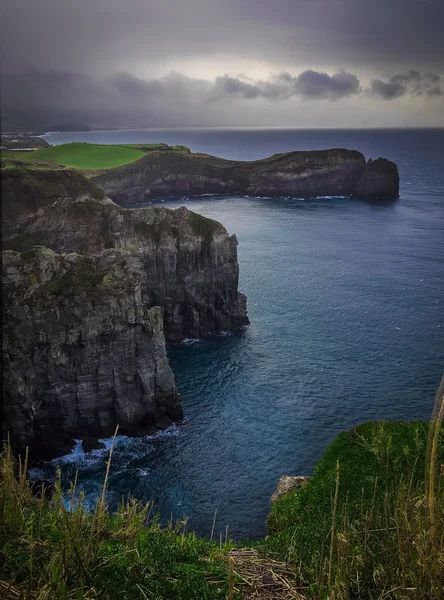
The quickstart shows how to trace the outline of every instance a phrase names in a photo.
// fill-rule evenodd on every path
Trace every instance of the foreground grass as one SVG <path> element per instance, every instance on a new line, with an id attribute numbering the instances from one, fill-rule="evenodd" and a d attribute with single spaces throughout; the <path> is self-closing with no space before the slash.
<path id="1" fill-rule="evenodd" d="M 362 598 L 375 599 L 444 599 L 444 432 L 440 427 L 444 410 L 444 377 L 431 422 L 371 422 L 339 435 L 316 466 L 313 476 L 305 486 L 275 503 L 268 520 L 270 534 L 261 544 L 263 550 L 284 560 L 294 567 L 297 576 L 310 597 L 336 599 Z"/>
<path id="2" fill-rule="evenodd" d="M 37 598 L 41 600 L 60 600 L 70 598 L 89 600 L 97 599 L 142 600 L 149 598 L 186 600 L 227 598 L 228 589 L 226 554 L 230 544 L 210 542 L 186 532 L 186 522 L 162 528 L 155 518 L 148 526 L 149 506 L 143 507 L 134 502 L 128 502 L 112 515 L 107 512 L 103 494 L 93 514 L 86 512 L 81 500 L 75 501 L 75 489 L 71 489 L 73 509 L 69 510 L 65 505 L 61 488 L 57 482 L 50 504 L 44 499 L 34 497 L 23 467 L 17 479 L 14 472 L 14 462 L 7 448 L 1 459 L 0 522 L 0 598 L 8 597 L 7 587 L 10 583 L 23 598 Z"/>
<path id="3" fill-rule="evenodd" d="M 115 145 L 93 144 L 78 142 L 72 142 L 28 152 L 23 152 L 8 150 L 1 152 L 2 169 L 23 165 L 29 168 L 61 168 L 65 167 L 83 170 L 95 170 L 110 169 L 131 163 L 139 159 L 149 152 L 160 151 L 170 153 L 189 153 L 189 149 L 184 146 L 169 146 L 165 144 L 131 144 Z"/>
<path id="4" fill-rule="evenodd" d="M 270 599 L 298 597 L 335 600 L 367 599 L 372 600 L 442 600 L 444 585 L 444 436 L 440 426 L 444 411 L 444 378 L 431 422 L 371 422 L 339 435 L 320 460 L 310 481 L 303 488 L 275 502 L 269 517 L 269 535 L 250 551 L 233 551 L 233 544 L 210 542 L 187 532 L 184 523 L 163 527 L 149 516 L 150 509 L 129 501 L 113 516 L 107 512 L 105 501 L 106 486 L 93 514 L 84 509 L 81 499 L 76 502 L 75 485 L 71 491 L 71 511 L 66 508 L 59 483 L 50 502 L 32 495 L 24 466 L 17 475 L 9 450 L 3 453 L 0 464 L 0 580 L 11 582 L 31 598 L 48 599 L 176 599 L 180 600 L 254 598 Z"/>

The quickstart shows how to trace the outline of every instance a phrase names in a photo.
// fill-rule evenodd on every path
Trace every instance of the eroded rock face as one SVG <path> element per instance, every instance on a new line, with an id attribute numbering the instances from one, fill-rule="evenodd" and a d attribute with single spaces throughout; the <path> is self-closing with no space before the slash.
<path id="1" fill-rule="evenodd" d="M 91 180 L 105 191 L 107 195 L 120 204 L 138 203 L 161 197 L 206 194 L 245 194 L 255 196 L 289 196 L 293 197 L 344 196 L 373 199 L 380 198 L 397 198 L 399 194 L 399 178 L 396 165 L 383 158 L 368 164 L 360 152 L 344 149 L 331 149 L 316 151 L 301 151 L 278 154 L 262 160 L 244 162 L 227 160 L 203 154 L 165 154 L 153 152 L 133 163 L 95 175 Z"/>
<path id="2" fill-rule="evenodd" d="M 240 328 L 248 323 L 245 298 L 238 290 L 237 239 L 228 234 L 223 226 L 183 208 L 175 211 L 162 208 L 130 210 L 120 208 L 109 200 L 85 198 L 77 200 L 62 199 L 27 216 L 20 228 L 4 241 L 3 269 L 4 330 L 3 335 L 4 399 L 4 436 L 9 431 L 15 449 L 22 452 L 29 445 L 33 459 L 53 457 L 71 450 L 73 439 L 97 438 L 111 435 L 118 423 L 122 434 L 139 435 L 166 427 L 183 416 L 180 399 L 165 351 L 165 339 L 172 341 Z"/>
<path id="3" fill-rule="evenodd" d="M 156 420 L 166 415 L 176 420 L 182 415 L 180 400 L 166 354 L 160 307 L 152 307 L 142 298 L 140 276 L 131 256 L 121 255 L 103 274 L 97 261 L 77 254 L 59 255 L 47 248 L 37 248 L 23 255 L 5 251 L 3 259 L 3 289 L 6 301 L 4 307 L 7 318 L 3 334 L 3 350 L 4 388 L 3 404 L 5 427 L 10 432 L 14 447 L 21 451 L 28 445 L 32 456 L 50 458 L 57 454 L 69 451 L 75 438 L 111 436 L 118 423 L 121 433 L 137 435 L 155 430 Z"/>
<path id="4" fill-rule="evenodd" d="M 115 262 L 120 251 L 133 256 L 133 263 L 142 274 L 140 283 L 142 296 L 149 306 L 162 306 L 166 341 L 176 342 L 188 337 L 198 338 L 208 334 L 234 330 L 248 324 L 245 296 L 238 292 L 239 265 L 237 259 L 237 240 L 235 235 L 230 236 L 221 224 L 190 211 L 184 207 L 174 210 L 159 207 L 146 209 L 122 209 L 108 199 L 98 200 L 89 198 L 75 201 L 63 199 L 41 209 L 27 220 L 25 229 L 3 243 L 6 247 L 23 253 L 37 245 L 46 246 L 61 254 L 76 252 L 85 256 L 101 255 L 98 265 L 102 270 Z"/>
<path id="5" fill-rule="evenodd" d="M 374 161 L 370 159 L 367 163 L 364 173 L 358 182 L 353 192 L 353 197 L 363 199 L 391 199 L 399 197 L 399 176 L 397 166 L 392 162 L 384 158 L 379 158 Z"/>

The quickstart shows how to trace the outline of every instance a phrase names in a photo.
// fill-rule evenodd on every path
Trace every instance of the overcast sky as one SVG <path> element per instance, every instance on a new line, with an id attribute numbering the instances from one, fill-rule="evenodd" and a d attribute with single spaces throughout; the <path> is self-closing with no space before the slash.
<path id="1" fill-rule="evenodd" d="M 29 114 L 50 123 L 60 119 L 81 120 L 101 125 L 140 126 L 301 126 L 305 127 L 444 126 L 444 0 L 15 0 L 3 4 L 1 19 L 3 119 Z"/>

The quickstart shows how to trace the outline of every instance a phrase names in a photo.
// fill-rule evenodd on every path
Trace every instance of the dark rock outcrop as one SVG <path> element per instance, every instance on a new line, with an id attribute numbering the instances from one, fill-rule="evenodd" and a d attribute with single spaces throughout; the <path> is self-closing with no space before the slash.
<path id="1" fill-rule="evenodd" d="M 97 438 L 91 437 L 86 437 L 86 438 L 82 440 L 82 448 L 84 452 L 89 452 L 93 450 L 105 449 L 106 447 L 104 443 Z"/>
<path id="2" fill-rule="evenodd" d="M 389 199 L 398 198 L 399 194 L 399 176 L 397 166 L 393 162 L 381 157 L 375 160 L 369 159 L 366 166 L 365 170 L 357 184 L 353 192 L 352 197 L 362 199 Z"/>
<path id="3" fill-rule="evenodd" d="M 277 488 L 273 494 L 270 500 L 270 504 L 274 504 L 278 500 L 292 492 L 300 488 L 308 482 L 309 478 L 308 476 L 281 476 L 278 482 Z"/>
<path id="4" fill-rule="evenodd" d="M 363 198 L 395 198 L 399 196 L 399 178 L 396 165 L 383 158 L 368 164 L 360 152 L 343 149 L 332 149 L 319 151 L 305 151 L 277 154 L 266 159 L 248 162 L 232 161 L 202 154 L 170 154 L 153 152 L 130 164 L 93 175 L 91 180 L 116 202 L 123 204 L 144 202 L 161 197 L 206 194 L 243 194 L 255 196 L 288 196 L 295 197 L 340 196 L 359 197 L 362 189 Z"/>
<path id="5" fill-rule="evenodd" d="M 3 295 L 4 307 L 3 356 L 4 379 L 3 436 L 9 431 L 14 448 L 19 452 L 29 445 L 32 459 L 49 458 L 70 451 L 74 439 L 97 438 L 111 435 L 118 423 L 122 434 L 139 435 L 165 428 L 183 416 L 180 399 L 166 355 L 165 340 L 172 341 L 239 328 L 248 323 L 245 297 L 237 291 L 238 279 L 237 244 L 235 236 L 230 237 L 223 226 L 183 208 L 174 211 L 162 208 L 130 210 L 121 208 L 107 199 L 82 198 L 78 200 L 61 199 L 26 216 L 19 228 L 4 240 L 3 265 Z"/>
<path id="6" fill-rule="evenodd" d="M 10 237 L 19 230 L 24 228 L 28 218 L 36 213 L 39 209 L 52 204 L 60 198 L 68 197 L 74 199 L 90 198 L 105 199 L 105 192 L 78 172 L 65 170 L 50 170 L 17 168 L 2 170 L 2 240 Z"/>

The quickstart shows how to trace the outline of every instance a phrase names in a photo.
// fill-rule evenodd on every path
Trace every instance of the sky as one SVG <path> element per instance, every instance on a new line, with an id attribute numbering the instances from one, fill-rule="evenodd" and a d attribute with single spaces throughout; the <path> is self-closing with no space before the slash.
<path id="1" fill-rule="evenodd" d="M 393 127 L 444 126 L 444 0 L 38 0 L 16 0 L 4 3 L 0 20 L 2 121 L 34 120 L 46 124 L 63 121 L 76 121 L 99 126 L 144 127 L 252 126 L 283 127 Z"/>

